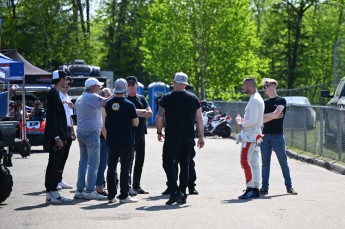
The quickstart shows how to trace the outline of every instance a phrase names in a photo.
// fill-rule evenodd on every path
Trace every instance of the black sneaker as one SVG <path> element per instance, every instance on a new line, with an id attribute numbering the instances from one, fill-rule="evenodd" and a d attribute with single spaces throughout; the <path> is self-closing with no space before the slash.
<path id="1" fill-rule="evenodd" d="M 172 194 L 171 194 L 169 199 L 166 203 L 166 205 L 170 205 L 176 202 L 180 202 L 181 200 L 184 196 L 182 192 L 181 191 L 177 191 L 175 192 Z"/>
<path id="2" fill-rule="evenodd" d="M 194 188 L 190 188 L 189 191 L 189 195 L 197 195 L 200 193 Z"/>
<path id="3" fill-rule="evenodd" d="M 254 196 L 254 198 L 259 198 L 260 197 L 260 193 L 258 188 L 253 188 Z"/>
<path id="4" fill-rule="evenodd" d="M 292 187 L 287 189 L 287 193 L 291 194 L 292 195 L 298 195 L 298 194 Z"/>
<path id="5" fill-rule="evenodd" d="M 138 194 L 148 194 L 150 193 L 141 188 L 135 189 L 136 188 L 132 189 Z"/>
<path id="6" fill-rule="evenodd" d="M 162 195 L 170 195 L 171 194 L 169 188 L 166 189 L 166 190 L 162 192 Z"/>
<path id="7" fill-rule="evenodd" d="M 255 197 L 254 189 L 252 188 L 247 188 L 244 193 L 240 196 L 237 198 L 242 199 L 250 199 Z"/>
<path id="8" fill-rule="evenodd" d="M 262 187 L 259 191 L 261 195 L 267 195 L 268 193 L 268 189 L 263 188 Z"/>
<path id="9" fill-rule="evenodd" d="M 178 203 L 181 204 L 186 204 L 186 202 L 188 195 L 186 194 L 184 194 L 182 198 Z"/>

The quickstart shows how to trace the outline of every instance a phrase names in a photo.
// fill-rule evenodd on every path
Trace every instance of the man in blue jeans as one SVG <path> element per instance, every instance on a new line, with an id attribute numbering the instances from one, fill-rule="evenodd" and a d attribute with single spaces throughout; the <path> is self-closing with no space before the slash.
<path id="1" fill-rule="evenodd" d="M 78 172 L 77 189 L 74 198 L 79 199 L 83 198 L 87 199 L 106 200 L 106 196 L 98 194 L 95 190 L 97 173 L 99 164 L 100 152 L 100 137 L 102 126 L 102 117 L 100 108 L 105 105 L 107 99 L 98 95 L 99 91 L 103 83 L 99 82 L 96 78 L 91 77 L 85 81 L 85 91 L 76 101 L 75 105 L 77 117 L 77 137 L 80 149 L 80 156 Z"/>
<path id="2" fill-rule="evenodd" d="M 272 150 L 274 150 L 282 170 L 283 176 L 285 180 L 285 185 L 288 193 L 293 195 L 297 195 L 297 192 L 292 188 L 292 184 L 290 174 L 286 153 L 285 142 L 283 130 L 283 123 L 284 117 L 286 110 L 286 101 L 284 98 L 277 95 L 276 91 L 278 83 L 275 79 L 264 78 L 262 82 L 264 91 L 269 98 L 265 100 L 264 120 L 264 124 L 263 133 L 264 134 L 263 141 L 261 144 L 262 168 L 262 186 L 259 192 L 263 195 L 268 195 L 269 185 L 270 166 Z"/>

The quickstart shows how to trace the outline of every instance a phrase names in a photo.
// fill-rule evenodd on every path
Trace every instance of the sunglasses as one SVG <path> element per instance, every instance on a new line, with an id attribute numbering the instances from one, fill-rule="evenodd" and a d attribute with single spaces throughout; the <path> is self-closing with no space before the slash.
<path id="1" fill-rule="evenodd" d="M 271 87 L 271 84 L 266 84 L 268 85 L 263 85 L 263 89 L 267 89 L 270 85 Z"/>

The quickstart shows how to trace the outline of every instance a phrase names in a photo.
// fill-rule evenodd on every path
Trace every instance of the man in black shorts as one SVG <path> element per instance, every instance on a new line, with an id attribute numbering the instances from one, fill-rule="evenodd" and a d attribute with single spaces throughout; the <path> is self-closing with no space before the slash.
<path id="1" fill-rule="evenodd" d="M 175 73 L 173 85 L 174 90 L 166 94 L 162 97 L 156 119 L 156 125 L 159 142 L 164 140 L 163 151 L 163 167 L 166 174 L 171 195 L 166 204 L 169 205 L 173 204 L 174 202 L 185 203 L 187 198 L 186 191 L 189 179 L 188 174 L 191 150 L 194 143 L 194 122 L 197 121 L 199 138 L 197 144 L 200 149 L 205 145 L 201 110 L 198 98 L 193 94 L 185 90 L 185 88 L 188 84 L 188 76 L 182 72 Z M 180 166 L 180 183 L 178 187 L 177 183 L 177 176 L 175 168 L 175 160 Z M 165 137 L 162 131 L 164 117 L 165 119 Z"/>

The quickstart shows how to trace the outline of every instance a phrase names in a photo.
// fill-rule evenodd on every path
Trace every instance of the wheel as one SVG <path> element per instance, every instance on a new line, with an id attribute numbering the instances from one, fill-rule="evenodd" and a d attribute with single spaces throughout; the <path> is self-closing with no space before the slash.
<path id="1" fill-rule="evenodd" d="M 19 152 L 20 154 L 23 158 L 29 156 L 30 154 L 31 149 L 31 145 L 29 144 L 27 140 L 23 140 L 19 147 Z"/>
<path id="2" fill-rule="evenodd" d="M 0 165 L 0 203 L 1 203 L 7 199 L 10 195 L 12 191 L 13 181 L 12 176 L 9 171 L 8 168 L 1 164 Z"/>
<path id="3" fill-rule="evenodd" d="M 220 135 L 224 138 L 226 138 L 230 137 L 231 133 L 231 129 L 229 127 L 225 127 L 223 130 L 222 135 Z"/>

